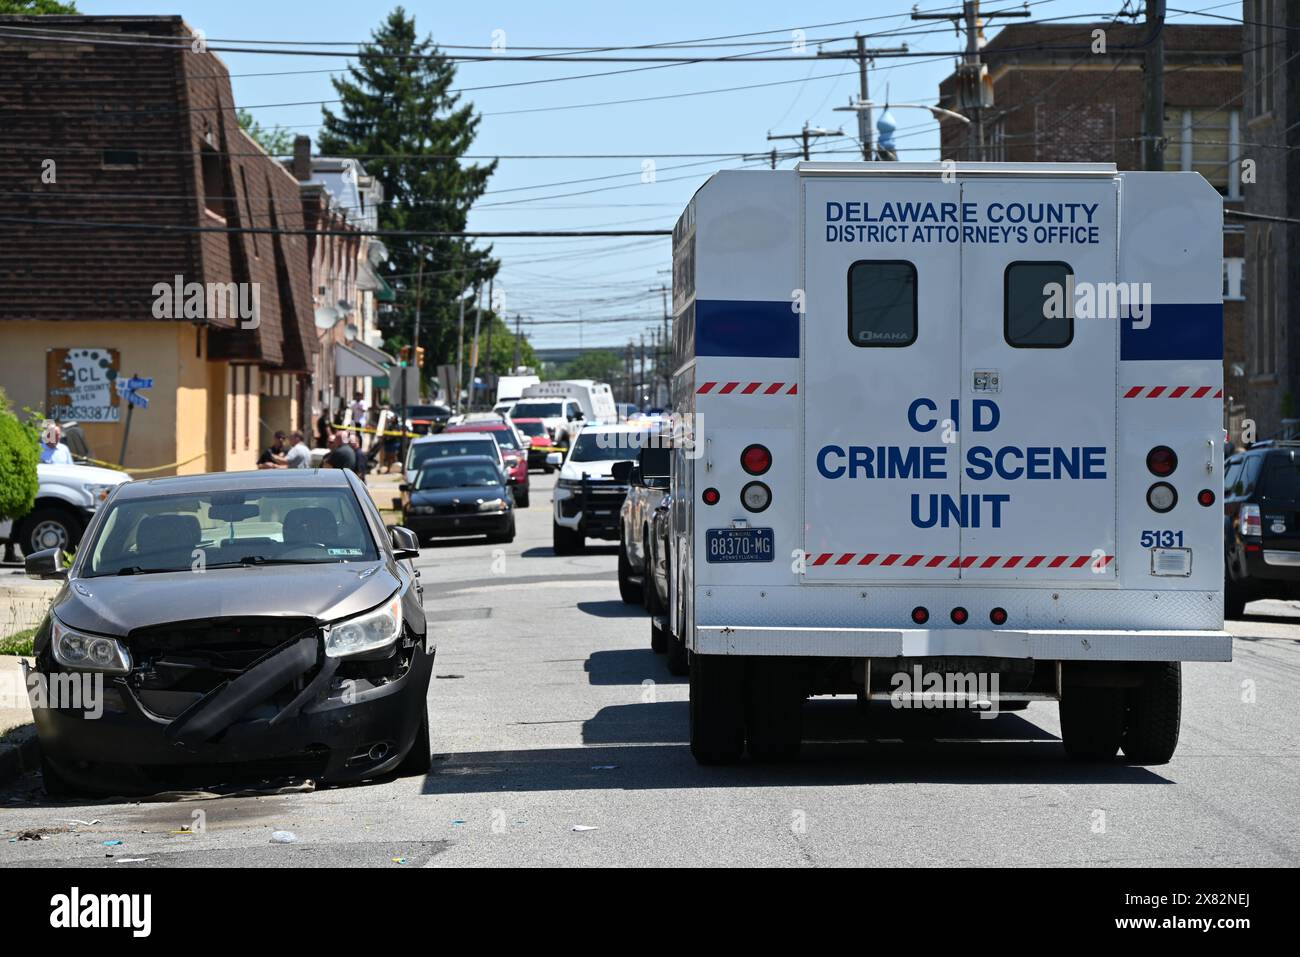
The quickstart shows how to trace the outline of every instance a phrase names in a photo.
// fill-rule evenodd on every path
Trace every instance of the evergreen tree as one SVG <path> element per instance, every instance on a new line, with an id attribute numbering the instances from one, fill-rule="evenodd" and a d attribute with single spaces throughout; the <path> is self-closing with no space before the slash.
<path id="1" fill-rule="evenodd" d="M 483 192 L 496 164 L 465 164 L 460 158 L 472 144 L 479 121 L 470 104 L 461 105 L 459 95 L 450 93 L 456 66 L 442 55 L 430 37 L 419 39 L 414 18 L 399 6 L 392 11 L 344 75 L 331 81 L 342 100 L 337 116 L 326 107 L 318 147 L 322 155 L 359 156 L 366 169 L 383 183 L 385 200 L 379 211 L 380 228 L 398 230 L 463 231 L 471 205 Z M 390 254 L 386 269 L 403 291 L 397 308 L 384 320 L 382 329 L 391 348 L 412 342 L 419 256 L 426 258 L 420 288 L 421 310 L 420 344 L 426 347 L 425 376 L 439 363 L 456 362 L 459 299 L 465 297 L 467 317 L 473 317 L 473 286 L 494 276 L 499 265 L 490 252 L 460 238 L 386 238 Z M 466 321 L 466 358 L 472 333 L 472 321 Z M 375 154 L 403 154 L 380 159 L 366 158 Z"/>

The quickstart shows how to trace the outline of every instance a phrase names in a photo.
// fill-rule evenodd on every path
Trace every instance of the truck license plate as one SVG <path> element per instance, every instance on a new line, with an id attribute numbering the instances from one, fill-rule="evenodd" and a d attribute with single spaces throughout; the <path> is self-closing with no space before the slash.
<path id="1" fill-rule="evenodd" d="M 774 561 L 774 534 L 772 528 L 723 528 L 725 529 L 706 529 L 706 559 L 710 563 L 768 562 Z"/>

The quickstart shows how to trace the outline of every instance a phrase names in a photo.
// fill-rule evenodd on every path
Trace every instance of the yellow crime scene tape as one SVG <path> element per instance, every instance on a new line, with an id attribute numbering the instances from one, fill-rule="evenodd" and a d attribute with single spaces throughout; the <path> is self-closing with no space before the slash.
<path id="1" fill-rule="evenodd" d="M 333 423 L 330 426 L 337 431 L 353 431 L 368 434 L 374 434 L 393 437 L 403 437 L 416 438 L 420 437 L 418 433 L 408 431 L 396 430 L 398 431 L 387 430 L 381 432 L 371 428 Z"/>
<path id="2" fill-rule="evenodd" d="M 188 464 L 206 456 L 208 453 L 206 449 L 204 451 L 186 460 L 148 468 L 126 468 L 119 464 L 85 457 L 80 460 L 133 475 L 140 474 L 148 474 L 182 466 Z"/>

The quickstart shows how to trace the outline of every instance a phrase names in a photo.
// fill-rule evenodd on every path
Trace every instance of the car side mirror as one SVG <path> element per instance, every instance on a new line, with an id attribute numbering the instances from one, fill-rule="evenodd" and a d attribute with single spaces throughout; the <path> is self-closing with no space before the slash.
<path id="1" fill-rule="evenodd" d="M 643 476 L 643 484 L 652 488 L 668 488 L 671 472 L 671 449 L 662 445 L 655 444 L 645 446 L 640 449 L 637 460 L 640 475 Z"/>
<path id="2" fill-rule="evenodd" d="M 546 465 L 554 467 L 561 467 L 563 463 L 562 454 L 558 452 L 551 452 L 547 454 L 546 461 Z"/>
<path id="3" fill-rule="evenodd" d="M 399 560 L 412 559 L 419 557 L 420 551 L 418 538 L 414 532 L 402 526 L 388 526 L 390 543 L 394 551 L 395 558 Z"/>
<path id="4" fill-rule="evenodd" d="M 63 564 L 62 558 L 63 552 L 59 547 L 55 547 L 38 551 L 26 556 L 24 565 L 27 578 L 39 580 L 62 579 L 67 579 L 68 569 Z"/>
<path id="5" fill-rule="evenodd" d="M 611 474 L 614 480 L 621 484 L 625 484 L 634 482 L 633 475 L 634 467 L 634 463 L 630 461 L 618 461 L 613 464 L 611 468 Z"/>

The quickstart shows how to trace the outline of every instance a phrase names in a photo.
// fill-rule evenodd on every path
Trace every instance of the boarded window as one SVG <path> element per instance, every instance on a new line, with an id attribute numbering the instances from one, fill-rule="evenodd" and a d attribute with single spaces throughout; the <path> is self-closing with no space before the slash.
<path id="1" fill-rule="evenodd" d="M 1007 266 L 1004 276 L 1004 337 L 1009 345 L 1019 348 L 1060 348 L 1070 344 L 1073 336 L 1073 283 L 1069 281 L 1073 274 L 1068 264 L 1061 262 L 1014 262 Z"/>
<path id="2" fill-rule="evenodd" d="M 850 267 L 848 275 L 848 332 L 851 343 L 861 347 L 903 347 L 915 342 L 917 335 L 917 273 L 914 265 L 906 261 L 858 261 Z"/>

